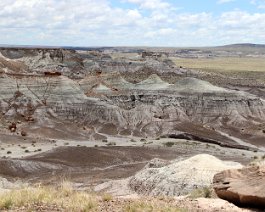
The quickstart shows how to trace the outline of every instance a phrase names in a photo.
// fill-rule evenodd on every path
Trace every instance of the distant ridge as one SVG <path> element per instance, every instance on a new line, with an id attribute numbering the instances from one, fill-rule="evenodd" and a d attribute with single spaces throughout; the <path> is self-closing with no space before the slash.
<path id="1" fill-rule="evenodd" d="M 87 51 L 96 50 L 103 51 L 109 49 L 113 49 L 116 47 L 88 47 L 70 46 L 54 46 L 36 45 L 14 45 L 4 44 L 0 44 L 0 48 L 4 48 L 19 49 L 60 49 L 77 50 L 82 50 Z"/>
<path id="2" fill-rule="evenodd" d="M 95 51 L 93 50 L 102 51 L 109 50 L 118 51 L 129 52 L 138 53 L 144 51 L 149 48 L 157 48 L 155 47 L 144 47 L 146 48 L 134 46 L 136 47 L 129 47 L 123 46 L 125 47 L 117 46 L 118 47 L 112 46 L 58 46 L 38 45 L 16 45 L 4 44 L 0 44 L 0 48 L 21 49 L 64 49 L 69 50 L 90 51 Z M 265 44 L 244 43 L 238 43 L 234 44 L 231 44 L 220 46 L 197 47 L 181 47 L 182 48 L 181 49 L 191 48 L 191 49 L 195 48 L 198 49 L 203 48 L 224 49 L 228 48 L 231 49 L 236 49 L 240 48 L 245 49 L 251 48 L 252 49 L 258 49 L 265 48 Z M 177 47 L 171 47 L 173 48 L 181 48 Z M 166 47 L 164 48 L 169 48 L 167 47 Z"/>
<path id="3" fill-rule="evenodd" d="M 221 46 L 219 47 L 223 47 L 236 48 L 240 48 L 244 47 L 251 48 L 265 48 L 265 44 L 261 44 L 245 43 L 239 43 L 237 44 L 232 44 Z"/>
<path id="4" fill-rule="evenodd" d="M 0 48 L 9 48 L 24 49 L 57 49 L 62 48 L 64 47 L 56 46 L 48 46 L 42 45 L 44 46 L 40 45 L 12 45 L 4 44 L 0 44 Z"/>

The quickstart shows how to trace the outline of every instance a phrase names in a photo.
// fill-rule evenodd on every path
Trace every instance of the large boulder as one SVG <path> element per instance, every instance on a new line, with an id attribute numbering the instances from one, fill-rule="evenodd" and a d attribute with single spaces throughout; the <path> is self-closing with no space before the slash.
<path id="1" fill-rule="evenodd" d="M 246 167 L 242 169 L 233 170 L 229 170 L 223 171 L 215 175 L 213 181 L 216 194 L 221 198 L 229 201 L 235 204 L 244 206 L 257 207 L 265 208 L 265 166 L 249 166 L 251 167 Z"/>

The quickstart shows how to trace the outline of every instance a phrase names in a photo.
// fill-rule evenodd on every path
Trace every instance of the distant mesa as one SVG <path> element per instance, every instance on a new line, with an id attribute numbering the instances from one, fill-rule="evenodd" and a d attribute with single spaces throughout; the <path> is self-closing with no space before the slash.
<path id="1" fill-rule="evenodd" d="M 232 44 L 221 46 L 220 47 L 236 48 L 240 48 L 244 47 L 247 48 L 245 47 L 250 48 L 265 48 L 265 44 L 261 44 L 245 43 L 240 43 L 236 44 Z"/>

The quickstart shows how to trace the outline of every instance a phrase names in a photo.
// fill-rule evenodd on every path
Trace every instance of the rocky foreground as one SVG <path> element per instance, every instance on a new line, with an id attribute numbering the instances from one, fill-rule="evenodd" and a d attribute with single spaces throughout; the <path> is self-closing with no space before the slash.
<path id="1" fill-rule="evenodd" d="M 156 159 L 151 161 L 141 170 L 131 177 L 119 180 L 111 181 L 97 185 L 94 189 L 97 193 L 89 191 L 79 191 L 84 189 L 73 182 L 64 182 L 60 185 L 46 186 L 30 186 L 22 182 L 10 182 L 2 177 L 0 180 L 0 210 L 25 211 L 25 210 L 52 211 L 140 211 L 228 211 L 252 211 L 254 207 L 258 210 L 264 208 L 264 161 L 242 168 L 241 164 L 229 161 L 224 162 L 210 155 L 198 155 L 186 160 L 174 161 L 164 161 Z M 224 200 L 229 200 L 242 208 L 240 208 Z"/>
<path id="2" fill-rule="evenodd" d="M 221 199 L 209 199 L 201 198 L 197 199 L 177 198 L 160 197 L 160 198 L 145 197 L 135 198 L 119 198 L 106 194 L 96 195 L 91 193 L 79 191 L 74 191 L 69 183 L 63 183 L 63 185 L 57 189 L 50 187 L 30 187 L 3 194 L 0 194 L 0 207 L 1 211 L 46 211 L 44 212 L 53 211 L 111 211 L 120 212 L 124 211 L 128 212 L 137 211 L 156 211 L 160 212 L 165 211 L 179 212 L 190 211 L 225 211 L 233 212 L 250 211 L 248 210 L 243 210 Z"/>
<path id="3" fill-rule="evenodd" d="M 244 206 L 252 206 L 256 207 L 265 208 L 265 168 L 264 164 L 259 166 L 254 166 L 236 170 L 227 170 L 217 174 L 214 177 L 214 187 L 216 192 L 219 197 L 225 199 L 238 205 Z"/>

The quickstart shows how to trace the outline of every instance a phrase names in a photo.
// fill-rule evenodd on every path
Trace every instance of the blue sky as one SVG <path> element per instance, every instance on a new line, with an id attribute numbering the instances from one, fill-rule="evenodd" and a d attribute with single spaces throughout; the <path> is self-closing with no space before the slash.
<path id="1" fill-rule="evenodd" d="M 212 0 L 167 0 L 169 1 L 164 1 L 169 3 L 175 7 L 181 9 L 178 11 L 189 12 L 197 13 L 200 12 L 211 12 L 215 14 L 220 14 L 225 11 L 230 11 L 236 9 L 240 9 L 253 12 L 258 11 L 257 7 L 252 3 L 248 0 L 241 0 L 229 1 L 222 3 L 218 2 L 220 1 Z M 111 2 L 114 7 L 131 8 L 136 8 L 137 10 L 137 6 L 133 3 L 131 3 L 127 1 L 113 0 Z"/>
<path id="2" fill-rule="evenodd" d="M 80 46 L 213 46 L 234 43 L 265 43 L 265 0 L 171 0 L 26 0 L 0 0 L 0 43 L 5 44 L 31 45 Z"/>

